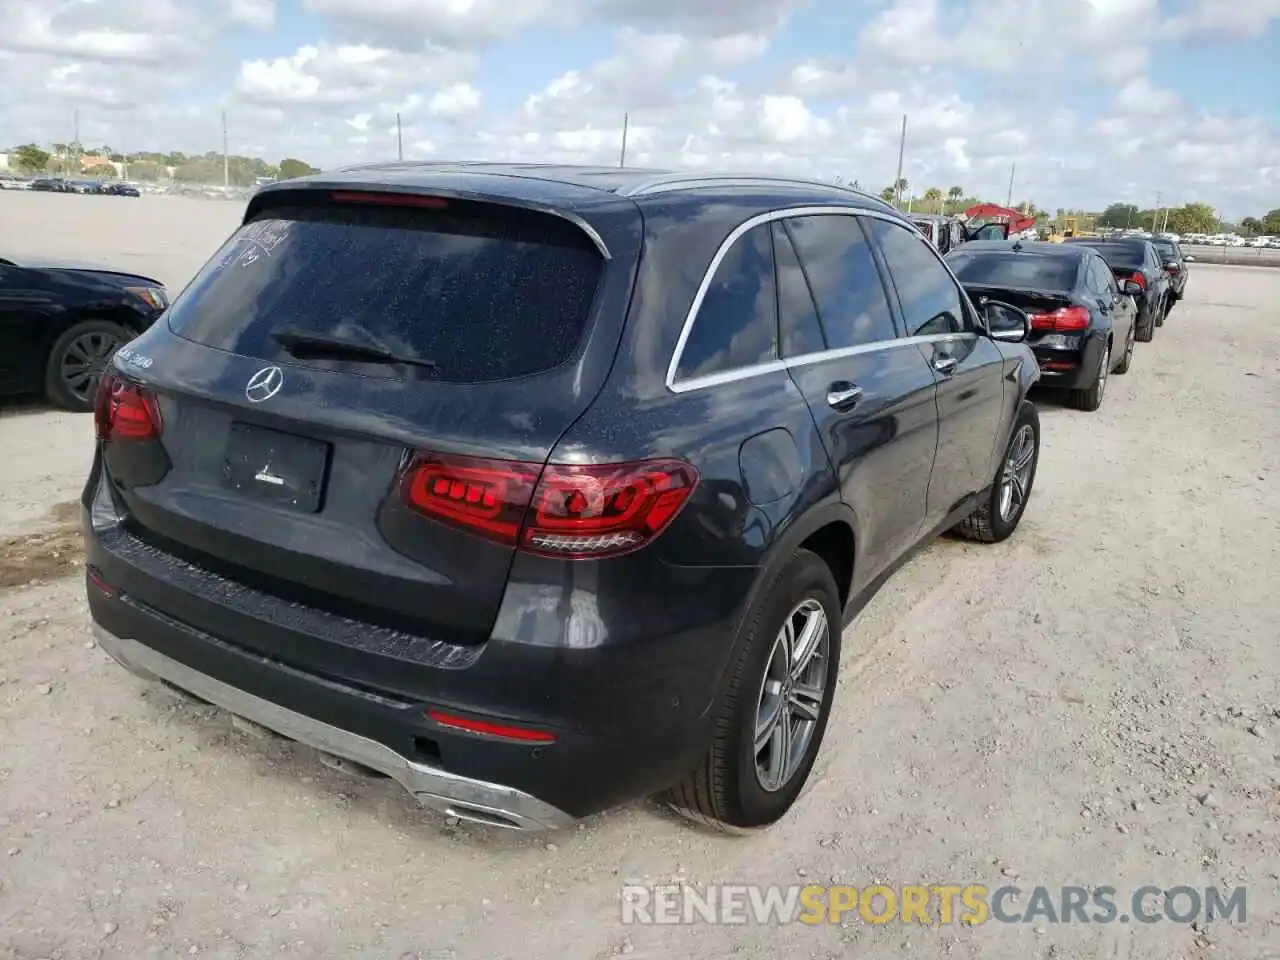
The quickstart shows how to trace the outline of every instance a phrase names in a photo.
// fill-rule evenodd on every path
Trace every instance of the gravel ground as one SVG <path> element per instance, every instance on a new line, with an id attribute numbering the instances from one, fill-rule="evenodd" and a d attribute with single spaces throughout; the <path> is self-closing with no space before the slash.
<path id="1" fill-rule="evenodd" d="M 134 680 L 91 644 L 68 510 L 89 464 L 89 420 L 10 403 L 0 418 L 0 614 L 7 653 L 0 665 L 0 958 L 335 957 L 574 960 L 622 955 L 644 958 L 908 957 L 1003 958 L 1261 958 L 1280 945 L 1280 669 L 1277 656 L 1280 439 L 1280 272 L 1196 265 L 1186 301 L 1150 344 L 1139 344 L 1132 373 L 1113 380 L 1100 414 L 1074 413 L 1043 397 L 1044 450 L 1032 505 L 1016 537 L 995 548 L 941 540 L 899 573 L 847 633 L 838 702 L 811 786 L 785 823 L 746 839 L 709 836 L 643 801 L 548 838 L 518 836 L 439 820 L 386 783 L 351 779 L 319 765 L 306 749 L 246 738 L 224 716 Z M 1246 923 L 938 925 L 622 926 L 618 898 L 624 882 L 924 884 L 1114 885 L 1123 899 L 1141 884 L 1248 887 Z M 210 202 L 47 197 L 0 196 L 0 217 L 36 209 L 47 252 L 145 266 L 180 285 L 233 225 L 239 208 Z M 99 200 L 93 214 L 118 221 L 73 228 Z"/>

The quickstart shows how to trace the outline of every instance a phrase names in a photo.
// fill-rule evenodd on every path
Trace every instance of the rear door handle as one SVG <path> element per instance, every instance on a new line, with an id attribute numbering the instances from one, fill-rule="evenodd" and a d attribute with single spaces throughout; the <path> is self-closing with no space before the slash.
<path id="1" fill-rule="evenodd" d="M 855 385 L 845 382 L 837 382 L 830 385 L 826 400 L 829 406 L 837 411 L 846 411 L 853 408 L 863 397 L 865 391 Z"/>
<path id="2" fill-rule="evenodd" d="M 942 356 L 936 358 L 933 363 L 935 370 L 945 375 L 949 375 L 953 373 L 959 364 L 956 358 L 948 356 Z"/>

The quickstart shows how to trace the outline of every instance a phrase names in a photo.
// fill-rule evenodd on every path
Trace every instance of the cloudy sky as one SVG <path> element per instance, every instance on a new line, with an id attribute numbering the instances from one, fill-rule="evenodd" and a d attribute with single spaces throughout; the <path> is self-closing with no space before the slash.
<path id="1" fill-rule="evenodd" d="M 565 160 L 617 163 L 624 111 L 631 117 L 627 164 L 797 171 L 845 178 L 877 191 L 893 179 L 902 113 L 909 114 L 907 176 L 914 187 L 962 185 L 966 192 L 1001 201 L 1016 158 L 1015 197 L 1046 206 L 1098 206 L 1112 200 L 1213 203 L 1229 218 L 1280 207 L 1280 0 L 0 0 L 0 141 L 46 143 L 71 139 L 78 109 L 82 142 L 123 151 L 221 149 L 221 111 L 226 110 L 231 150 L 276 161 L 291 155 L 321 166 L 395 157 L 395 113 L 401 113 L 406 157 Z"/>

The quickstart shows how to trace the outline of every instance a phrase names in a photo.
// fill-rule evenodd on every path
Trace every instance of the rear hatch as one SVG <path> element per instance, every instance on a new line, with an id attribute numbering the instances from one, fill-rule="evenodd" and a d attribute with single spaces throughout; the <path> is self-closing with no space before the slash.
<path id="1" fill-rule="evenodd" d="M 164 323 L 134 343 L 120 370 L 154 393 L 164 457 L 157 459 L 152 444 L 105 443 L 105 460 L 134 536 L 207 570 L 287 601 L 418 636 L 462 645 L 487 639 L 501 600 L 515 547 L 500 535 L 513 518 L 503 507 L 503 486 L 528 484 L 568 426 L 589 406 L 613 362 L 629 297 L 635 254 L 627 245 L 641 214 L 632 203 L 592 190 L 594 226 L 574 215 L 453 197 L 286 190 L 255 199 L 242 226 L 174 302 Z M 489 523 L 485 539 L 468 531 Z M 430 516 L 420 506 L 435 495 Z"/>
<path id="2" fill-rule="evenodd" d="M 973 300 L 984 298 L 1001 301 L 1023 309 L 1032 317 L 1032 329 L 1029 341 L 1033 345 L 1047 335 L 1057 334 L 1060 325 L 1046 319 L 1072 306 L 1079 261 L 1075 257 L 1026 251 L 975 252 L 963 249 L 948 258 L 948 262 Z"/>

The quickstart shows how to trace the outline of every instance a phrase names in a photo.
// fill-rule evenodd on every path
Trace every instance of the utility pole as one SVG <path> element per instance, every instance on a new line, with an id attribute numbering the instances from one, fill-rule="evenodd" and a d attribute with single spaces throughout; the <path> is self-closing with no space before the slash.
<path id="1" fill-rule="evenodd" d="M 229 187 L 229 154 L 226 113 L 225 110 L 221 113 L 224 166 L 224 187 Z"/>
<path id="2" fill-rule="evenodd" d="M 396 114 L 396 124 L 398 151 L 398 159 L 402 162 L 404 158 L 403 151 L 403 146 L 401 116 L 398 111 Z"/>
<path id="3" fill-rule="evenodd" d="M 901 197 L 900 184 L 902 180 L 905 149 L 905 144 L 907 128 L 907 115 L 904 114 L 902 120 L 900 143 L 897 166 L 897 171 L 894 184 L 895 205 L 901 205 Z"/>
<path id="4" fill-rule="evenodd" d="M 1156 195 L 1157 206 L 1153 216 L 1151 231 L 1154 233 L 1157 232 L 1157 224 L 1161 208 L 1162 198 L 1162 193 L 1158 191 Z"/>
<path id="5" fill-rule="evenodd" d="M 1008 186 L 1006 202 L 1006 207 L 1011 207 L 1016 168 L 1016 160 L 1011 164 L 1011 168 Z"/>
<path id="6" fill-rule="evenodd" d="M 73 171 L 78 174 L 79 170 L 80 142 L 79 113 L 78 108 L 74 112 L 74 130 L 73 141 L 68 150 L 68 156 L 64 162 L 67 173 Z M 71 163 L 74 157 L 74 165 Z"/>
<path id="7" fill-rule="evenodd" d="M 621 145 L 619 163 L 620 168 L 625 167 L 627 143 L 629 128 L 629 113 L 624 111 Z"/>

